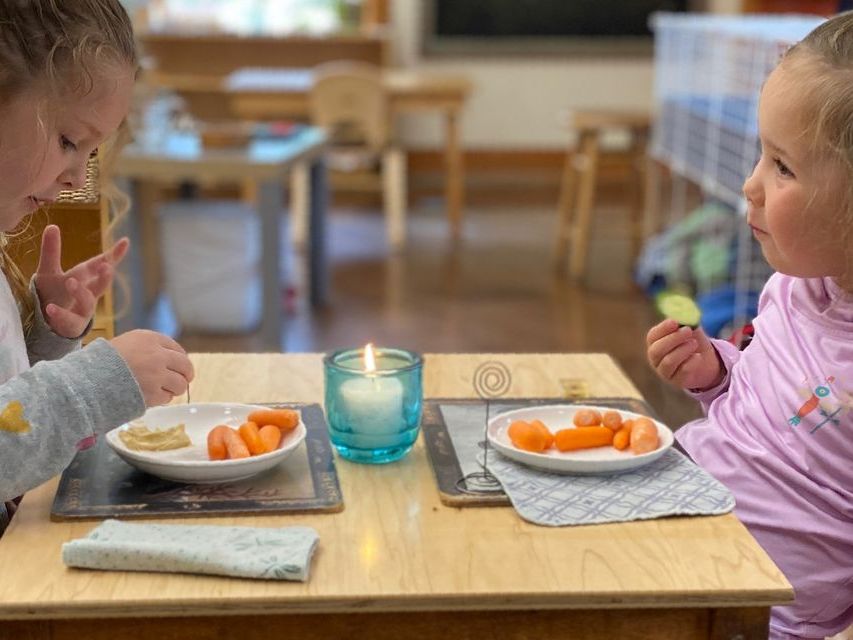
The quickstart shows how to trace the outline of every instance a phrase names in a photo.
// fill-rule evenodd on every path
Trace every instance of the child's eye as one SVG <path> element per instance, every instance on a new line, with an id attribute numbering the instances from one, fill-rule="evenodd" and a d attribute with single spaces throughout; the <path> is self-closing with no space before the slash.
<path id="1" fill-rule="evenodd" d="M 77 145 L 70 141 L 66 136 L 62 135 L 60 138 L 60 145 L 62 149 L 68 151 L 72 151 L 72 152 L 77 150 Z"/>
<path id="2" fill-rule="evenodd" d="M 773 161 L 775 165 L 777 170 L 782 176 L 787 177 L 794 177 L 793 172 L 788 168 L 786 164 L 779 159 L 774 157 Z"/>

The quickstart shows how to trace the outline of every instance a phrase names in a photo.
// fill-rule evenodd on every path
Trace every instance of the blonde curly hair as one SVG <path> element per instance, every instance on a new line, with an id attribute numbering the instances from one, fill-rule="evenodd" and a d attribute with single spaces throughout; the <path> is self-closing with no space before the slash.
<path id="1" fill-rule="evenodd" d="M 96 78 L 107 69 L 120 65 L 138 69 L 138 55 L 130 18 L 119 0 L 0 0 L 0 110 L 24 92 L 36 88 L 44 92 L 47 104 L 59 105 L 66 96 L 86 94 L 91 91 Z M 16 231 L 10 234 L 0 233 L 0 263 L 21 310 L 25 333 L 31 328 L 34 315 L 32 301 L 28 291 L 29 283 L 8 253 L 8 243 L 22 233 Z M 109 160 L 128 137 L 127 127 L 124 123 L 119 131 L 103 148 L 100 159 L 102 176 L 101 189 L 104 195 L 114 198 L 126 210 L 126 205 L 109 181 Z"/>
<path id="2" fill-rule="evenodd" d="M 801 103 L 806 127 L 804 132 L 816 157 L 826 159 L 842 169 L 846 178 L 846 190 L 843 194 L 844 218 L 841 223 L 843 245 L 846 249 L 846 271 L 843 276 L 849 280 L 853 274 L 853 10 L 834 16 L 821 24 L 785 53 L 780 64 L 803 72 L 798 75 L 798 88 L 804 96 Z"/>

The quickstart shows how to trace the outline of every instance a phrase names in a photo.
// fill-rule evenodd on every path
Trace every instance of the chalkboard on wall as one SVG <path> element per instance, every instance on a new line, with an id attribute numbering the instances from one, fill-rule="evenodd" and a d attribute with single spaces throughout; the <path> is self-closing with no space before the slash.
<path id="1" fill-rule="evenodd" d="M 430 53 L 505 53 L 583 51 L 594 53 L 615 49 L 625 51 L 640 48 L 650 50 L 651 34 L 648 23 L 650 15 L 657 11 L 678 12 L 689 10 L 696 4 L 694 0 L 426 0 L 424 47 Z"/>

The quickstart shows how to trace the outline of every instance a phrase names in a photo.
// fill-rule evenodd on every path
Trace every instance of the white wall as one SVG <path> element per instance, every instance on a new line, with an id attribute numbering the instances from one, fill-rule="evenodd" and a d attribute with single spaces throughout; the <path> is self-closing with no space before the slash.
<path id="1" fill-rule="evenodd" d="M 530 149 L 565 148 L 571 136 L 561 125 L 561 112 L 572 107 L 606 107 L 646 109 L 652 105 L 653 79 L 652 57 L 614 58 L 527 58 L 497 57 L 493 59 L 457 57 L 425 58 L 421 51 L 422 2 L 418 0 L 392 0 L 392 49 L 396 66 L 464 73 L 472 79 L 473 89 L 462 120 L 462 142 L 466 149 Z M 438 117 L 408 116 L 402 123 L 402 137 L 409 148 L 436 148 L 441 146 L 442 130 Z M 709 0 L 709 10 L 722 13 L 738 11 L 740 0 Z"/>

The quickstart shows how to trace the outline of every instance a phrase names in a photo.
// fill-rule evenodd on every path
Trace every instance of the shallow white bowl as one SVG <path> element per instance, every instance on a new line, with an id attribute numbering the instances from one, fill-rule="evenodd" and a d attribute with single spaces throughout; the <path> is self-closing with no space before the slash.
<path id="1" fill-rule="evenodd" d="M 106 433 L 106 442 L 126 462 L 147 473 L 171 481 L 200 484 L 231 482 L 244 479 L 276 466 L 289 456 L 305 440 L 306 428 L 302 421 L 292 430 L 284 435 L 278 449 L 272 452 L 235 460 L 209 460 L 207 450 L 207 433 L 217 425 L 223 424 L 236 428 L 245 421 L 250 411 L 270 407 L 230 403 L 192 403 L 170 405 L 149 409 L 136 423 L 141 423 L 151 429 L 166 428 L 183 423 L 192 442 L 188 447 L 166 451 L 135 451 L 127 448 L 118 435 L 120 431 L 129 428 L 128 423 Z"/>
<path id="2" fill-rule="evenodd" d="M 521 463 L 550 472 L 580 474 L 611 474 L 634 469 L 650 463 L 662 456 L 673 445 L 674 437 L 672 432 L 665 424 L 652 419 L 658 430 L 660 445 L 655 451 L 638 455 L 633 454 L 630 450 L 620 451 L 611 446 L 606 446 L 569 452 L 561 452 L 555 448 L 542 453 L 529 452 L 516 448 L 512 443 L 507 432 L 511 423 L 517 420 L 530 421 L 540 419 L 553 433 L 566 428 L 575 428 L 572 421 L 575 413 L 582 409 L 592 409 L 602 412 L 616 410 L 622 415 L 623 420 L 639 418 L 641 414 L 614 408 L 589 405 L 545 405 L 528 407 L 499 414 L 489 421 L 487 434 L 490 444 L 503 455 Z"/>

